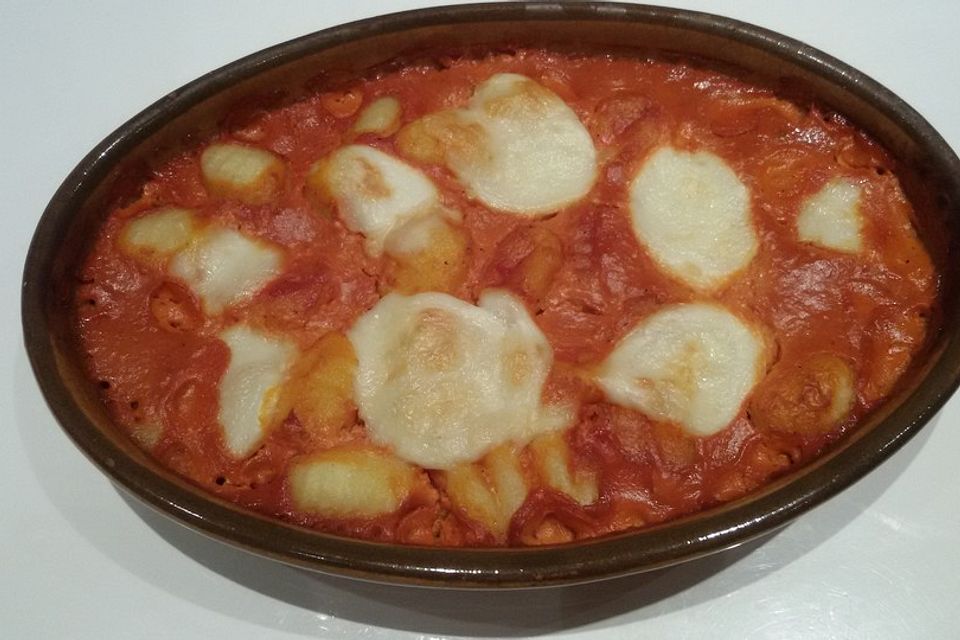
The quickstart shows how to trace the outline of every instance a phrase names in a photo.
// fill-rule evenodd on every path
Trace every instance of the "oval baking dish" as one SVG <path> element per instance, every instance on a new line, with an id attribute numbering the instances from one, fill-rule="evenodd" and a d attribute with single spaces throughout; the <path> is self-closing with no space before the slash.
<path id="1" fill-rule="evenodd" d="M 25 265 L 22 304 L 24 334 L 32 367 L 54 415 L 79 448 L 118 485 L 165 514 L 220 540 L 279 561 L 316 570 L 389 582 L 452 587 L 522 587 L 583 582 L 658 568 L 725 549 L 774 530 L 853 483 L 896 451 L 934 415 L 960 383 L 960 302 L 958 298 L 957 217 L 960 200 L 960 161 L 938 134 L 917 113 L 878 83 L 823 53 L 785 37 L 746 24 L 706 14 L 637 5 L 602 3 L 510 3 L 435 8 L 385 16 L 332 28 L 267 49 L 212 72 L 159 100 L 116 130 L 81 161 L 53 197 L 38 225 Z M 588 541 L 539 548 L 475 549 L 430 548 L 370 542 L 325 534 L 258 515 L 207 494 L 159 465 L 113 424 L 84 369 L 72 322 L 72 298 L 79 269 L 108 211 L 135 193 L 151 165 L 213 131 L 230 108 L 247 97 L 279 90 L 336 83 L 402 62 L 447 51 L 536 47 L 690 60 L 774 89 L 781 96 L 840 114 L 884 147 L 895 162 L 900 183 L 918 215 L 915 223 L 941 277 L 940 301 L 928 340 L 885 402 L 818 459 L 738 500 L 660 525 Z"/>

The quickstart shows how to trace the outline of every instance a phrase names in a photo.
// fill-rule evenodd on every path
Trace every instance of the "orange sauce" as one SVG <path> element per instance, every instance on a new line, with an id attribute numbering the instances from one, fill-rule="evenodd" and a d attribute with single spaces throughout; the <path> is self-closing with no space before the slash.
<path id="1" fill-rule="evenodd" d="M 483 527 L 453 509 L 439 484 L 413 494 L 396 514 L 365 520 L 330 520 L 296 511 L 283 480 L 290 460 L 317 447 L 292 413 L 248 460 L 235 461 L 223 451 L 216 388 L 230 358 L 216 332 L 241 320 L 291 337 L 304 349 L 330 331 L 344 331 L 379 299 L 378 281 L 385 263 L 365 255 L 361 237 L 346 230 L 336 217 L 316 210 L 303 194 L 310 164 L 351 140 L 396 154 L 392 139 L 349 134 L 357 107 L 383 95 L 399 99 L 405 123 L 432 112 L 465 104 L 476 85 L 499 71 L 525 74 L 557 93 L 577 114 L 592 136 L 601 160 L 598 180 L 587 198 L 549 218 L 533 222 L 490 210 L 470 198 L 449 171 L 436 166 L 419 167 L 436 183 L 446 206 L 461 211 L 471 248 L 468 276 L 456 295 L 472 302 L 485 287 L 504 287 L 520 295 L 553 347 L 556 365 L 544 394 L 572 398 L 581 406 L 576 423 L 567 433 L 574 465 L 600 474 L 600 500 L 585 508 L 551 489 L 535 489 L 512 519 L 508 543 L 561 542 L 669 520 L 738 497 L 811 460 L 850 429 L 883 399 L 925 337 L 928 314 L 937 297 L 937 276 L 909 221 L 912 214 L 885 151 L 839 118 L 796 106 L 766 90 L 717 72 L 682 63 L 601 56 L 570 56 L 538 50 L 478 57 L 454 57 L 361 80 L 338 92 L 312 92 L 282 105 L 240 108 L 225 119 L 217 140 L 246 142 L 274 152 L 287 163 L 286 181 L 276 201 L 254 206 L 209 197 L 200 181 L 199 149 L 188 151 L 155 170 L 138 201 L 110 213 L 84 269 L 76 297 L 78 332 L 92 378 L 100 382 L 104 400 L 116 421 L 136 437 L 162 426 L 151 452 L 159 462 L 213 493 L 266 514 L 333 533 L 414 544 L 487 545 L 495 543 Z M 659 268 L 634 239 L 626 206 L 628 184 L 651 151 L 666 143 L 685 150 L 709 150 L 726 161 L 750 190 L 760 250 L 750 265 L 712 298 L 775 335 L 779 362 L 789 364 L 812 352 L 828 351 L 854 364 L 857 397 L 852 414 L 828 433 L 802 434 L 766 431 L 751 421 L 749 400 L 729 427 L 709 438 L 692 438 L 678 427 L 608 403 L 582 373 L 603 359 L 637 322 L 660 305 L 703 298 Z M 147 209 L 169 205 L 193 208 L 199 215 L 280 245 L 286 252 L 285 272 L 249 301 L 208 319 L 186 287 L 123 254 L 115 243 L 125 222 Z M 861 184 L 866 252 L 854 257 L 797 242 L 793 221 L 802 202 L 837 175 Z M 546 230 L 559 241 L 563 260 L 535 293 L 513 274 Z"/>

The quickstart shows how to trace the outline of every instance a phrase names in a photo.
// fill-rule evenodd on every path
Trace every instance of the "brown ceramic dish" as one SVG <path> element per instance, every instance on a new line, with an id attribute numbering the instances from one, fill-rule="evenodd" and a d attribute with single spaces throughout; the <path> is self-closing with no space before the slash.
<path id="1" fill-rule="evenodd" d="M 725 549 L 774 530 L 853 483 L 896 451 L 943 405 L 960 380 L 960 263 L 954 258 L 960 233 L 960 161 L 936 132 L 916 112 L 875 81 L 819 51 L 763 29 L 711 15 L 644 6 L 598 3 L 510 3 L 428 9 L 380 17 L 329 29 L 270 48 L 223 67 L 166 96 L 127 122 L 89 153 L 63 183 L 44 212 L 31 245 L 24 272 L 22 314 L 26 344 L 35 374 L 56 418 L 81 450 L 118 484 L 153 507 L 206 534 L 264 556 L 311 569 L 383 581 L 450 587 L 514 587 L 576 583 L 658 568 Z M 888 401 L 851 434 L 815 462 L 745 498 L 690 517 L 635 532 L 571 545 L 535 549 L 453 550 L 379 544 L 321 534 L 256 515 L 205 494 L 154 463 L 111 424 L 94 387 L 83 372 L 71 331 L 70 301 L 76 270 L 108 207 L 135 189 L 145 166 L 213 126 L 227 107 L 251 92 L 315 81 L 319 69 L 325 78 L 346 78 L 382 64 L 432 50 L 479 46 L 536 45 L 580 49 L 655 52 L 696 58 L 772 86 L 785 96 L 840 112 L 886 147 L 896 160 L 902 185 L 918 213 L 918 229 L 943 276 L 940 325 Z"/>

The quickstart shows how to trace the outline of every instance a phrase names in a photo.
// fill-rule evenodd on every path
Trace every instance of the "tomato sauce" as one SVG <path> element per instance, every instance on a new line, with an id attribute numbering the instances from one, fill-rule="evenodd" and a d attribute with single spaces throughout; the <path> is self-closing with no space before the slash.
<path id="1" fill-rule="evenodd" d="M 99 382 L 111 415 L 160 462 L 208 491 L 257 511 L 332 533 L 411 544 L 494 545 L 490 533 L 455 509 L 432 474 L 396 513 L 376 518 L 335 520 L 299 512 L 292 504 L 283 477 L 290 461 L 321 446 L 291 414 L 248 459 L 237 461 L 225 453 L 218 421 L 218 386 L 230 354 L 215 334 L 240 320 L 292 338 L 304 349 L 331 331 L 344 331 L 381 297 L 384 259 L 367 256 L 361 239 L 328 211 L 318 211 L 303 192 L 310 165 L 348 142 L 367 144 L 398 156 L 392 139 L 349 132 L 356 110 L 380 95 L 399 100 L 405 123 L 438 110 L 464 106 L 478 84 L 499 71 L 525 74 L 559 95 L 576 113 L 593 138 L 600 157 L 599 178 L 586 199 L 537 222 L 489 210 L 470 197 L 450 172 L 438 166 L 419 166 L 437 184 L 445 206 L 460 211 L 470 243 L 469 269 L 457 296 L 473 302 L 485 287 L 503 287 L 520 295 L 554 349 L 555 362 L 545 395 L 575 400 L 579 417 L 566 434 L 574 466 L 598 473 L 601 497 L 587 508 L 550 488 L 535 488 L 510 522 L 508 544 L 563 542 L 661 522 L 732 500 L 811 460 L 846 433 L 886 397 L 923 342 L 939 285 L 935 271 L 911 224 L 912 213 L 886 152 L 839 117 L 778 99 L 771 91 L 693 64 L 597 55 L 576 56 L 536 50 L 478 56 L 452 56 L 375 75 L 334 91 L 308 91 L 295 99 L 241 105 L 225 119 L 216 140 L 253 144 L 281 156 L 287 167 L 285 183 L 274 201 L 258 206 L 209 197 L 200 178 L 199 149 L 191 149 L 154 170 L 137 201 L 110 212 L 87 262 L 76 295 L 77 329 L 91 377 Z M 849 416 L 827 432 L 793 433 L 763 429 L 752 417 L 749 399 L 731 425 L 712 437 L 694 438 L 677 426 L 607 402 L 589 374 L 638 321 L 661 305 L 711 297 L 774 336 L 778 363 L 786 366 L 812 352 L 827 351 L 855 365 L 857 399 Z M 714 295 L 699 294 L 661 270 L 635 239 L 626 207 L 628 184 L 650 152 L 666 143 L 682 150 L 708 150 L 725 160 L 749 189 L 760 249 L 748 267 Z M 251 299 L 214 318 L 205 316 L 191 291 L 159 270 L 134 260 L 116 247 L 123 224 L 148 209 L 170 205 L 191 208 L 203 217 L 281 246 L 286 254 L 283 273 Z M 797 242 L 793 221 L 802 202 L 835 176 L 860 183 L 866 252 L 851 256 Z M 522 277 L 517 272 L 536 245 L 554 245 L 558 259 L 540 274 Z M 365 439 L 360 419 L 346 438 Z"/>

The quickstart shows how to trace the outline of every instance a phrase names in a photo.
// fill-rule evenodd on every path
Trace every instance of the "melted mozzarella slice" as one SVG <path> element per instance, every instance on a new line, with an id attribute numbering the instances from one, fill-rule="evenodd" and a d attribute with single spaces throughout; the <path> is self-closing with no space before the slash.
<path id="1" fill-rule="evenodd" d="M 652 154 L 631 183 L 629 198 L 634 234 L 663 268 L 695 289 L 708 290 L 720 286 L 734 273 L 744 268 L 757 253 L 758 243 L 750 213 L 750 194 L 738 177 L 722 159 L 709 152 L 690 153 L 664 147 Z"/>
<path id="2" fill-rule="evenodd" d="M 279 387 L 296 355 L 296 347 L 288 341 L 266 335 L 246 326 L 236 325 L 222 332 L 219 336 L 230 350 L 230 360 L 219 387 L 219 419 L 222 426 L 226 448 L 235 458 L 242 458 L 251 453 L 259 443 L 272 423 Z"/>
<path id="3" fill-rule="evenodd" d="M 185 208 L 165 207 L 150 212 L 127 223 L 120 236 L 120 245 L 127 253 L 144 257 L 168 257 L 183 248 L 194 238 L 195 224 L 193 213 Z"/>
<path id="4" fill-rule="evenodd" d="M 436 215 L 440 203 L 438 191 L 428 177 L 413 167 L 394 157 L 370 147 L 359 145 L 351 145 L 338 150 L 312 167 L 308 182 L 312 189 L 328 195 L 337 205 L 340 216 L 348 228 L 365 236 L 367 252 L 374 256 L 380 256 L 392 231 L 402 227 L 416 218 Z M 414 240 L 408 240 L 406 249 L 410 251 L 424 248 Z"/>
<path id="5" fill-rule="evenodd" d="M 846 179 L 834 179 L 828 183 L 817 193 L 808 199 L 803 205 L 796 221 L 798 237 L 801 241 L 815 244 L 825 248 L 848 253 L 857 253 L 863 249 L 862 232 L 863 222 L 860 210 L 861 188 L 856 184 Z"/>
<path id="6" fill-rule="evenodd" d="M 478 86 L 467 108 L 434 114 L 414 123 L 402 133 L 399 142 L 401 150 L 422 160 L 445 163 L 475 198 L 492 208 L 531 217 L 549 214 L 584 197 L 592 187 L 597 173 L 596 150 L 589 134 L 573 111 L 553 92 L 525 76 L 514 74 L 496 74 Z"/>
<path id="7" fill-rule="evenodd" d="M 561 428 L 571 421 L 569 408 L 545 407 L 541 401 L 542 389 L 552 363 L 552 349 L 519 300 L 502 291 L 490 290 L 482 293 L 478 307 L 443 293 L 423 293 L 411 296 L 389 294 L 357 321 L 349 336 L 358 357 L 358 369 L 354 383 L 357 405 L 373 441 L 392 447 L 400 457 L 430 469 L 448 469 L 461 462 L 474 461 L 496 446 L 511 440 L 523 442 L 544 431 Z"/>
<path id="8" fill-rule="evenodd" d="M 255 240 L 231 229 L 214 228 L 206 231 L 194 243 L 174 256 L 168 267 L 171 274 L 181 278 L 200 297 L 204 310 L 211 314 L 218 314 L 225 307 L 251 296 L 279 273 L 282 262 L 282 254 L 278 249 L 261 241 Z"/>
<path id="9" fill-rule="evenodd" d="M 343 448 L 324 451 L 294 463 L 289 472 L 288 479 L 292 498 L 298 509 L 331 517 L 371 517 L 396 511 L 412 490 L 417 479 L 417 472 L 414 467 L 390 455 L 373 449 L 355 448 Z"/>
<path id="10" fill-rule="evenodd" d="M 694 435 L 707 436 L 722 430 L 735 418 L 745 398 L 761 376 L 766 360 L 765 341 L 757 331 L 733 314 L 717 305 L 704 303 L 690 303 L 665 307 L 645 318 L 621 340 L 601 367 L 597 381 L 610 400 L 620 405 L 640 410 L 655 419 L 675 422 Z"/>

